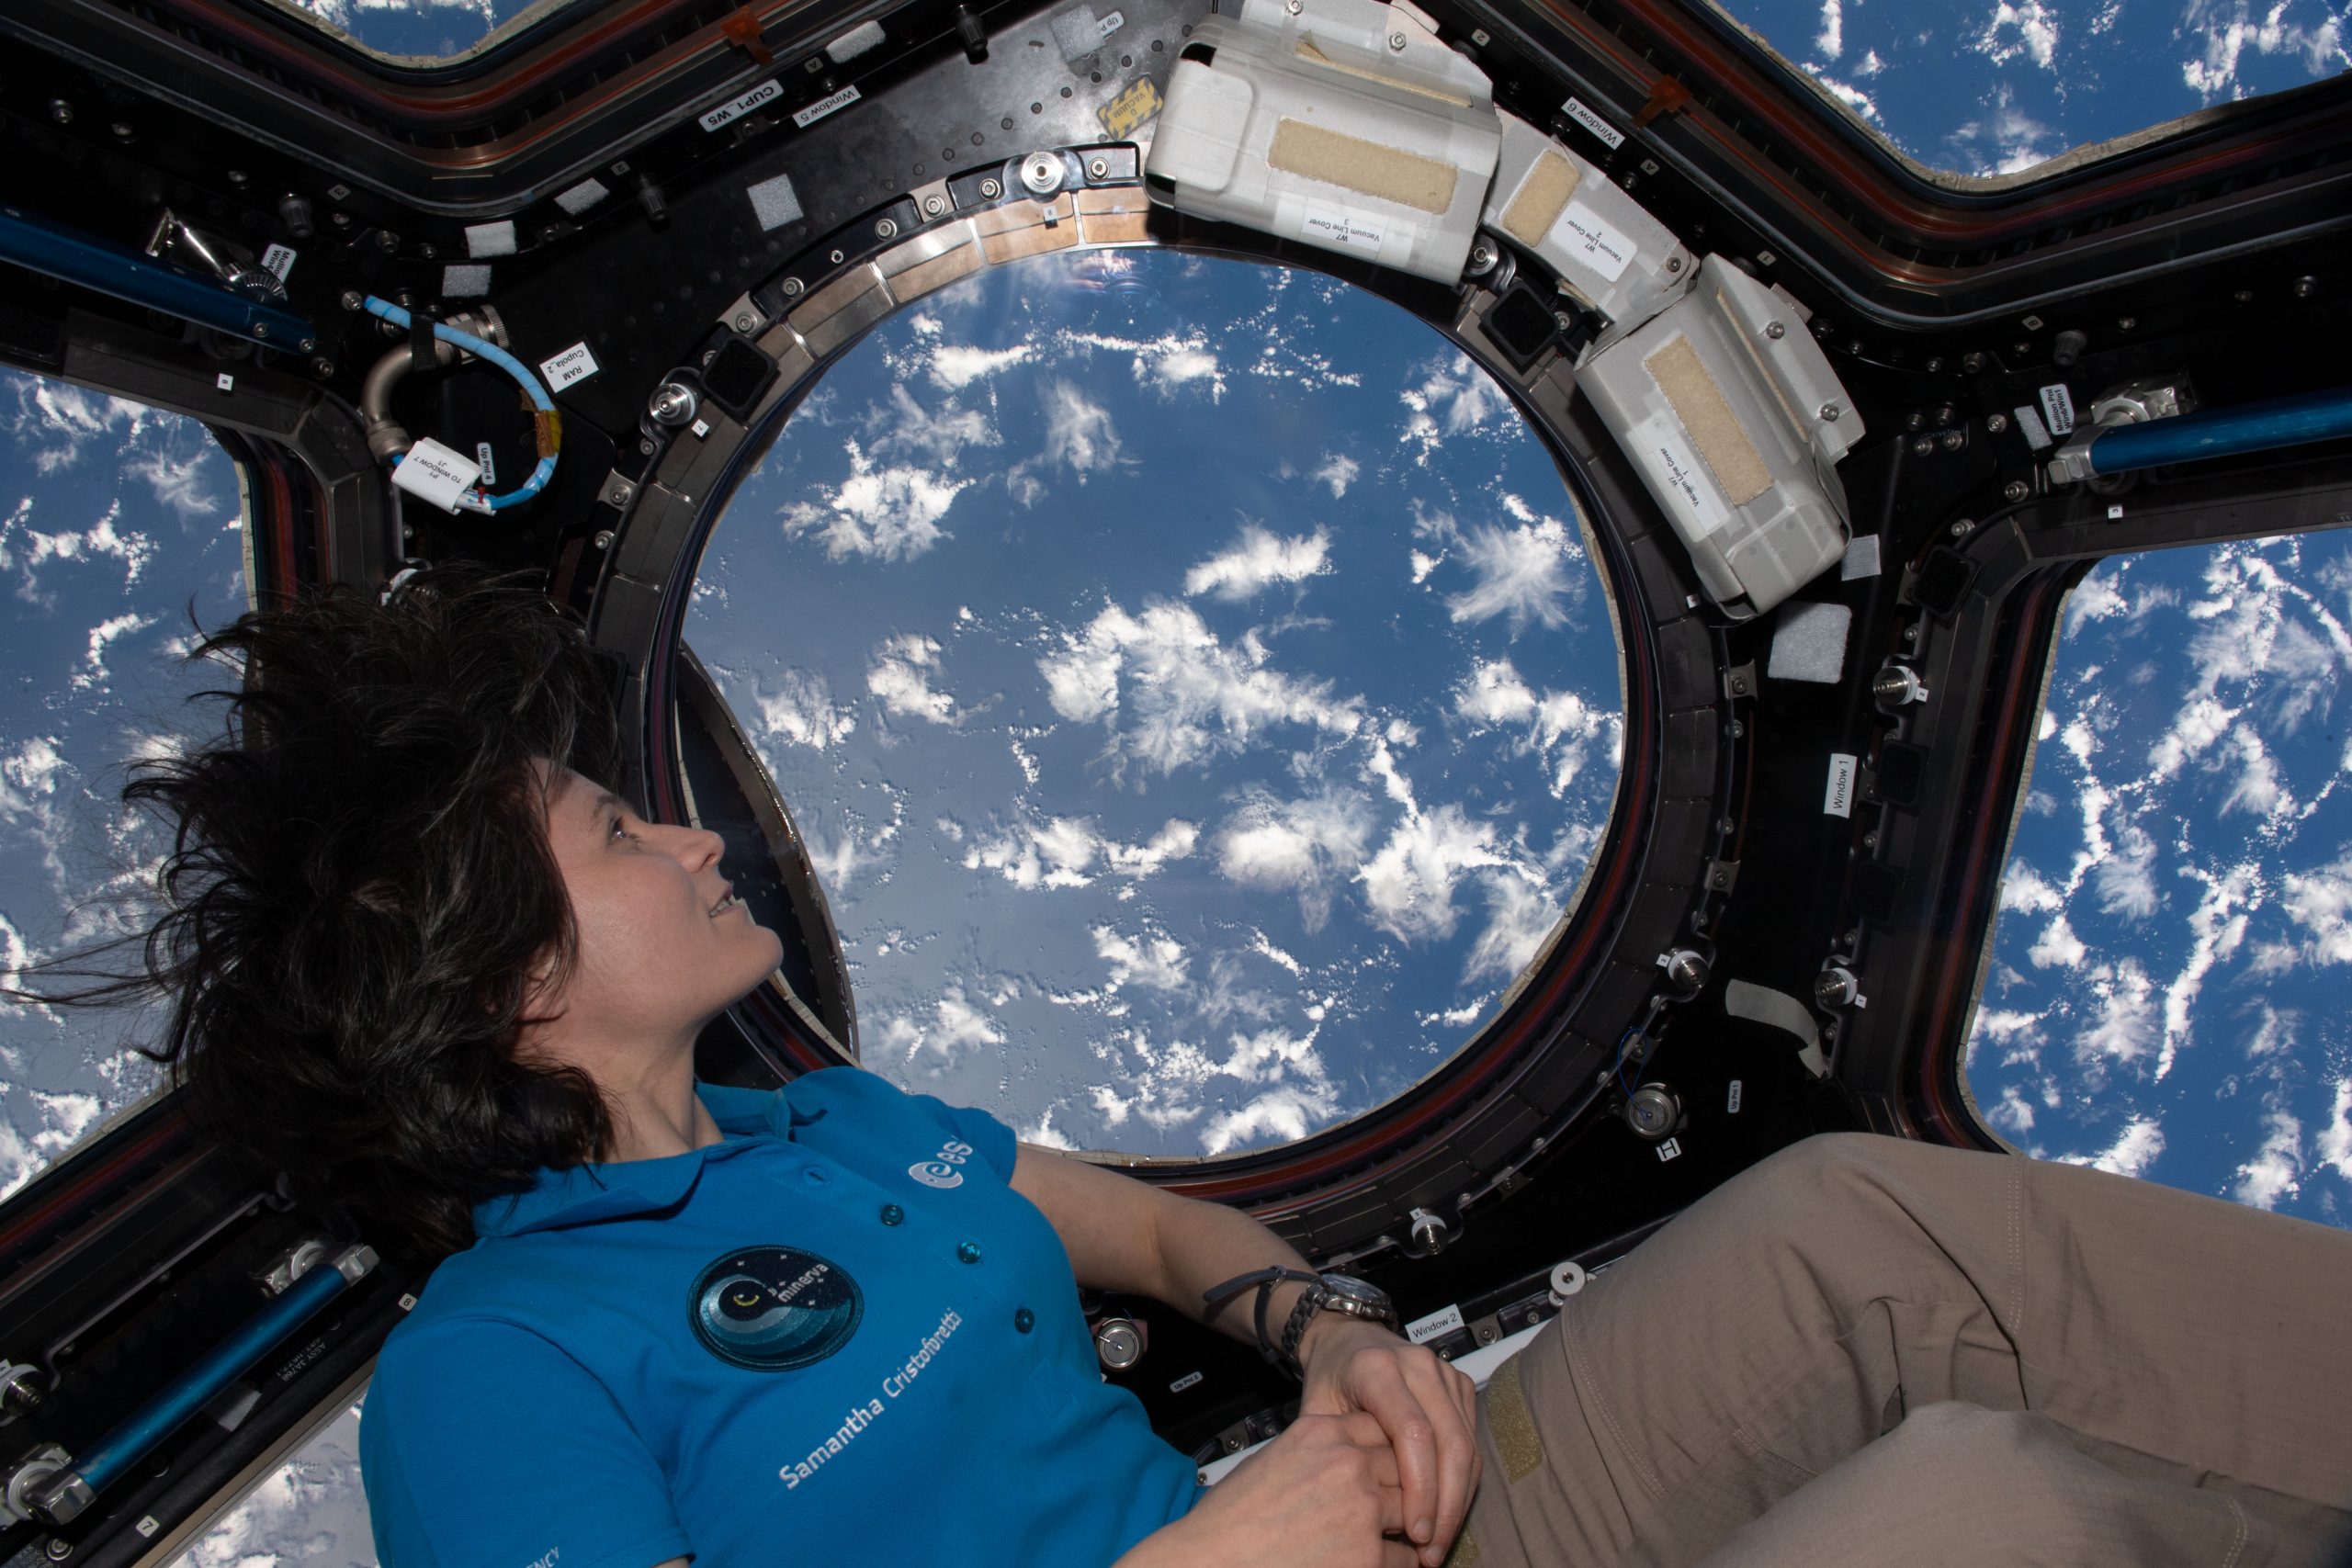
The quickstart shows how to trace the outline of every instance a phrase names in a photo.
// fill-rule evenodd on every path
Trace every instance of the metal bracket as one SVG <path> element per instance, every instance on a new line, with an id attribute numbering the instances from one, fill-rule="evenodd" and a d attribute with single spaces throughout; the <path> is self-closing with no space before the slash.
<path id="1" fill-rule="evenodd" d="M 633 506 L 639 487 L 637 482 L 614 470 L 608 473 L 600 488 L 599 502 L 625 513 Z"/>
<path id="2" fill-rule="evenodd" d="M 1736 861 L 1713 861 L 1708 867 L 1705 886 L 1709 891 L 1728 895 L 1736 886 L 1739 872 L 1739 863 Z"/>
<path id="3" fill-rule="evenodd" d="M 741 296 L 719 315 L 719 321 L 735 333 L 747 338 L 755 336 L 770 323 L 770 319 L 753 301 L 749 292 Z"/>
<path id="4" fill-rule="evenodd" d="M 1746 698 L 1753 696 L 1760 688 L 1753 660 L 1746 663 L 1729 668 L 1723 671 L 1723 684 L 1726 698 Z"/>

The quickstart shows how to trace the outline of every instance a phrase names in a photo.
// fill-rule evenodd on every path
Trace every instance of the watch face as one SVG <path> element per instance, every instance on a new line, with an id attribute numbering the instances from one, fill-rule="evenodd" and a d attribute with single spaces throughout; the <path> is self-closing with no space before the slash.
<path id="1" fill-rule="evenodd" d="M 1342 1274 L 1328 1273 L 1321 1277 L 1322 1284 L 1334 1299 L 1334 1305 L 1340 1310 L 1364 1316 L 1393 1316 L 1393 1306 L 1386 1292 L 1364 1280 Z"/>

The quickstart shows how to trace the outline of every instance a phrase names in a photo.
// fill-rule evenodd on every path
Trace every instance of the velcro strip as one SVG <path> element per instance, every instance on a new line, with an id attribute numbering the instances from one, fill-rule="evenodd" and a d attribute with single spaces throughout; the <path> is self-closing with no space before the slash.
<path id="1" fill-rule="evenodd" d="M 1441 1568 L 1474 1568 L 1481 1557 L 1481 1551 L 1469 1527 L 1465 1523 Z"/>
<path id="2" fill-rule="evenodd" d="M 1519 1356 L 1513 1356 L 1495 1371 L 1485 1391 L 1488 1432 L 1504 1464 L 1508 1481 L 1515 1483 L 1543 1465 L 1544 1450 L 1521 1381 Z"/>
<path id="3" fill-rule="evenodd" d="M 1688 337 L 1678 334 L 1643 361 L 1731 504 L 1743 505 L 1763 493 L 1774 482 L 1770 472 Z"/>
<path id="4" fill-rule="evenodd" d="M 1452 203 L 1460 171 L 1453 164 L 1287 118 L 1279 121 L 1267 156 L 1272 168 L 1436 215 L 1445 214 Z"/>
<path id="5" fill-rule="evenodd" d="M 1472 100 L 1408 80 L 1390 75 L 1332 58 L 1315 44 L 1311 38 L 1302 37 L 1295 47 L 1297 57 L 1311 63 L 1361 79 L 1461 108 L 1472 107 Z"/>
<path id="6" fill-rule="evenodd" d="M 1548 149 L 1537 160 L 1502 216 L 1501 226 L 1508 234 L 1531 249 L 1540 246 L 1581 182 L 1581 171 L 1569 160 Z"/>

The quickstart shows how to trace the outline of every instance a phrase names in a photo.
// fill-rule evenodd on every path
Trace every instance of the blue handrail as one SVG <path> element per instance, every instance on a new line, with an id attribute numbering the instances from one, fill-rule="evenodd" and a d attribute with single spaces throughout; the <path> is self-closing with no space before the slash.
<path id="1" fill-rule="evenodd" d="M 2092 474 L 2102 475 L 2253 451 L 2259 451 L 2352 435 L 2352 389 L 2340 389 L 2108 428 L 2092 437 L 2086 453 Z"/>

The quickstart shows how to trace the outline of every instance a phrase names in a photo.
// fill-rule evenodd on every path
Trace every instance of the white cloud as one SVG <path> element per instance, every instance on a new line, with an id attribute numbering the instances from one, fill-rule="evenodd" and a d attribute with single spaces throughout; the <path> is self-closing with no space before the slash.
<path id="1" fill-rule="evenodd" d="M 1475 942 L 1463 967 L 1462 983 L 1467 987 L 1488 976 L 1513 979 L 1531 964 L 1560 918 L 1559 903 L 1547 887 L 1522 874 L 1498 874 L 1485 878 L 1488 903 L 1488 922 Z"/>
<path id="2" fill-rule="evenodd" d="M 1189 597 L 1211 592 L 1217 599 L 1238 602 L 1276 582 L 1300 582 L 1310 577 L 1328 573 L 1329 533 L 1319 526 L 1311 535 L 1285 537 L 1273 534 L 1255 524 L 1250 524 L 1231 547 L 1193 567 L 1186 576 L 1184 591 Z"/>
<path id="3" fill-rule="evenodd" d="M 754 694 L 763 737 L 778 737 L 790 743 L 822 750 L 846 739 L 857 727 L 852 709 L 832 704 L 830 685 L 820 673 L 787 668 L 773 691 Z"/>
<path id="4" fill-rule="evenodd" d="M 1106 607 L 1080 633 L 1063 633 L 1063 649 L 1038 661 L 1056 713 L 1078 722 L 1103 721 L 1112 730 L 1111 750 L 1164 773 L 1219 752 L 1238 753 L 1272 726 L 1303 724 L 1337 735 L 1353 734 L 1363 720 L 1360 700 L 1335 698 L 1328 682 L 1296 679 L 1269 667 L 1270 653 L 1254 631 L 1229 646 L 1222 642 L 1189 604 L 1153 604 L 1138 617 L 1115 605 Z"/>
<path id="5" fill-rule="evenodd" d="M 1496 844 L 1491 825 L 1471 819 L 1451 802 L 1430 813 L 1411 812 L 1393 828 L 1386 840 L 1358 874 L 1374 923 L 1404 942 L 1451 936 L 1460 916 L 1452 897 L 1458 879 L 1468 870 L 1510 864 Z"/>
<path id="6" fill-rule="evenodd" d="M 884 560 L 910 559 L 933 548 L 946 534 L 939 525 L 958 495 L 975 482 L 971 478 L 952 479 L 924 468 L 901 464 L 877 468 L 855 440 L 845 443 L 852 466 L 851 477 L 820 502 L 797 502 L 782 509 L 783 528 L 788 536 L 813 536 L 822 543 L 830 558 L 838 560 L 855 555 Z"/>
<path id="7" fill-rule="evenodd" d="M 1815 39 L 1816 47 L 1825 59 L 1835 60 L 1841 55 L 1843 48 L 1841 0 L 1823 0 L 1821 10 L 1821 29 Z"/>
<path id="8" fill-rule="evenodd" d="M 2232 1194 L 2237 1201 L 2263 1210 L 2274 1209 L 2280 1199 L 2298 1193 L 2304 1164 L 2300 1120 L 2276 1105 L 2265 1113 L 2266 1138 L 2253 1156 L 2237 1168 Z"/>
<path id="9" fill-rule="evenodd" d="M 2328 1122 L 2316 1139 L 2315 1152 L 2318 1160 L 2333 1168 L 2340 1178 L 2352 1183 L 2352 1076 L 2336 1079 Z"/>
<path id="10" fill-rule="evenodd" d="M 1566 623 L 1566 600 L 1581 592 L 1581 582 L 1569 575 L 1569 564 L 1582 555 L 1559 520 L 1546 518 L 1532 526 L 1522 525 L 1505 529 L 1484 525 L 1468 530 L 1460 540 L 1461 554 L 1477 579 L 1469 591 L 1447 599 L 1452 617 L 1456 623 L 1482 621 L 1506 615 L 1514 637 L 1532 621 L 1554 629 Z"/>
<path id="11" fill-rule="evenodd" d="M 2061 893 L 2021 859 L 2012 861 L 2004 874 L 1999 890 L 1998 902 L 2000 909 L 2033 913 L 2055 911 L 2064 908 L 2064 898 Z"/>
<path id="12" fill-rule="evenodd" d="M 2154 913 L 2161 900 L 2154 877 L 2156 847 L 2152 837 L 2137 824 L 2127 820 L 2118 830 L 2116 845 L 2098 860 L 2092 871 L 2092 882 L 2098 893 L 2102 911 L 2138 920 Z"/>
<path id="13" fill-rule="evenodd" d="M 929 369 L 930 378 L 943 389 L 958 391 L 977 380 L 1029 360 L 1036 352 L 1034 344 L 1023 344 L 1003 349 L 989 350 L 969 345 L 941 345 L 933 351 Z"/>
<path id="14" fill-rule="evenodd" d="M 111 676 L 105 661 L 107 646 L 123 636 L 143 630 L 157 624 L 161 617 L 128 613 L 107 619 L 89 630 L 85 668 L 73 676 L 71 683 L 74 690 L 85 690 L 104 684 Z"/>
<path id="15" fill-rule="evenodd" d="M 993 870 L 1023 890 L 1089 886 L 1102 874 L 1136 882 L 1155 874 L 1168 863 L 1190 857 L 1198 843 L 1198 828 L 1180 818 L 1170 818 L 1148 841 L 1134 845 L 1103 835 L 1091 817 L 1061 817 L 1022 821 L 991 834 L 973 835 L 961 858 L 966 870 Z"/>
<path id="16" fill-rule="evenodd" d="M 2074 968 L 2080 966 L 2087 953 L 2087 948 L 2075 935 L 2064 914 L 2053 918 L 2035 944 L 2029 950 L 2028 958 L 2039 968 L 2060 966 Z"/>
<path id="17" fill-rule="evenodd" d="M 1214 845 L 1218 869 L 1225 877 L 1240 886 L 1295 893 L 1307 931 L 1317 931 L 1327 923 L 1336 888 L 1352 875 L 1362 862 L 1374 828 L 1369 801 L 1354 791 L 1328 789 L 1319 795 L 1286 801 L 1253 790 L 1218 832 Z"/>
<path id="18" fill-rule="evenodd" d="M 2348 62 L 2342 18 L 2322 11 L 2324 18 L 2314 27 L 2287 20 L 2292 0 L 2276 0 L 2257 17 L 2248 0 L 2191 0 L 2179 34 L 2203 39 L 2201 54 L 2182 63 L 2183 81 L 2207 103 L 2246 97 L 2248 89 L 2238 74 L 2241 58 L 2249 44 L 2261 55 L 2300 55 L 2313 78 L 2341 69 Z"/>
<path id="19" fill-rule="evenodd" d="M 2030 1103 L 2026 1100 L 2018 1085 L 2012 1083 L 2005 1086 L 2001 1100 L 1986 1110 L 1986 1117 L 1996 1127 L 2015 1136 L 2021 1137 L 2031 1133 L 2035 1121 L 2035 1112 Z"/>
<path id="20" fill-rule="evenodd" d="M 1446 439 L 1482 428 L 1510 408 L 1506 397 L 1489 378 L 1465 356 L 1456 355 L 1451 362 L 1430 365 L 1416 372 L 1420 380 L 1398 394 L 1409 412 L 1400 440 L 1416 449 L 1416 462 L 1425 468 Z"/>
<path id="21" fill-rule="evenodd" d="M 1001 438 L 987 418 L 978 411 L 962 409 L 950 399 L 935 410 L 924 409 L 901 384 L 891 387 L 889 405 L 869 408 L 863 426 L 877 460 L 904 459 L 936 472 L 954 469 L 966 447 L 1000 446 Z"/>
<path id="22" fill-rule="evenodd" d="M 2077 1034 L 2075 1044 L 2076 1056 L 2087 1065 L 2103 1057 L 2128 1064 L 2151 1052 L 2155 1043 L 2157 1021 L 2153 984 L 2136 958 L 2125 958 L 2113 964 L 2099 964 L 2087 971 L 2090 991 L 2095 1002 L 2095 1016 L 2089 1027 Z"/>
<path id="23" fill-rule="evenodd" d="M 887 1020 L 883 1032 L 884 1043 L 902 1053 L 902 1060 L 910 1063 L 924 1055 L 935 1057 L 943 1067 L 977 1046 L 1004 1044 L 1008 1035 L 978 1007 L 972 1003 L 960 985 L 948 985 L 933 1004 L 927 1019 L 918 1014 L 900 1014 Z"/>
<path id="24" fill-rule="evenodd" d="M 1309 477 L 1315 481 L 1328 486 L 1334 499 L 1342 498 L 1359 475 L 1360 467 L 1356 460 L 1344 455 L 1329 454 Z"/>
<path id="25" fill-rule="evenodd" d="M 1046 430 L 1045 457 L 1048 464 L 1068 466 L 1083 481 L 1088 473 L 1109 468 L 1120 460 L 1122 442 L 1107 409 L 1089 399 L 1075 382 L 1057 378 L 1045 384 L 1043 396 Z"/>
<path id="26" fill-rule="evenodd" d="M 1513 749 L 1521 754 L 1534 753 L 1544 758 L 1552 794 L 1562 797 L 1598 749 L 1605 743 L 1613 761 L 1620 742 L 1621 716 L 1596 707 L 1574 692 L 1546 691 L 1540 695 L 1524 682 L 1510 660 L 1481 660 L 1453 690 L 1455 713 L 1472 726 L 1473 734 L 1498 725 L 1525 725 L 1526 732 Z"/>
<path id="27" fill-rule="evenodd" d="M 2352 849 L 2347 849 L 2336 861 L 2303 874 L 2290 873 L 2284 877 L 2280 904 L 2287 913 L 2310 933 L 2303 951 L 2313 964 L 2352 964 Z"/>
<path id="28" fill-rule="evenodd" d="M 1107 963 L 1109 973 L 1107 989 L 1114 992 L 1131 983 L 1147 988 L 1170 992 L 1183 990 L 1189 984 L 1189 959 L 1182 945 L 1163 932 L 1149 932 L 1132 937 L 1105 925 L 1090 928 L 1097 954 Z"/>
<path id="29" fill-rule="evenodd" d="M 2062 1156 L 2065 1163 L 2089 1166 L 2101 1170 L 2130 1177 L 2141 1177 L 2160 1155 L 2166 1145 L 2159 1123 L 2154 1118 L 2133 1117 L 2110 1146 L 2095 1156 L 2072 1155 Z"/>
<path id="30" fill-rule="evenodd" d="M 2007 0 L 1996 0 L 1995 10 L 1973 47 L 1999 66 L 2024 55 L 2041 69 L 2052 69 L 2059 33 L 2057 14 L 2039 0 L 2023 0 L 2018 5 Z"/>
<path id="31" fill-rule="evenodd" d="M 950 694 L 933 690 L 928 682 L 941 671 L 941 646 L 933 638 L 916 633 L 891 637 L 882 644 L 865 679 L 869 690 L 889 713 L 938 724 L 953 723 L 956 704 Z"/>

